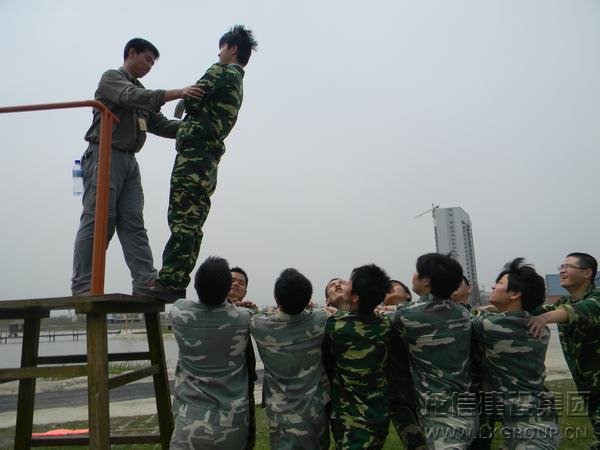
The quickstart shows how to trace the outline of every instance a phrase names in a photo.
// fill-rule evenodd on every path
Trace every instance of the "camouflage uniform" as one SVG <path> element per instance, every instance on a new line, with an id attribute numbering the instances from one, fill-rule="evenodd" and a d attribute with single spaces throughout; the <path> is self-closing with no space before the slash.
<path id="1" fill-rule="evenodd" d="M 585 396 L 588 412 L 594 431 L 595 440 L 590 448 L 600 449 L 600 290 L 592 284 L 586 291 L 581 299 L 575 301 L 569 296 L 562 297 L 553 305 L 544 305 L 534 311 L 534 315 L 560 308 L 566 310 L 568 314 L 568 323 L 558 324 L 559 335 L 564 356 L 578 390 L 583 393 L 590 392 Z"/>
<path id="2" fill-rule="evenodd" d="M 544 387 L 545 371 L 545 357 L 550 334 L 547 327 L 540 339 L 535 338 L 528 332 L 528 324 L 532 316 L 527 311 L 511 311 L 502 313 L 482 313 L 472 319 L 474 345 L 481 349 L 486 397 L 489 401 L 485 408 L 501 413 L 503 420 L 502 434 L 509 449 L 531 448 L 552 450 L 558 447 L 559 431 L 554 406 L 553 395 Z"/>
<path id="3" fill-rule="evenodd" d="M 175 395 L 174 403 L 175 427 L 171 441 L 170 449 L 240 449 L 245 447 L 247 438 L 249 414 L 248 397 L 248 376 L 245 352 L 249 339 L 249 328 L 250 312 L 244 308 L 238 308 L 226 302 L 211 308 L 198 302 L 180 300 L 175 302 L 170 312 L 174 333 L 179 349 L 179 357 L 176 372 Z"/>
<path id="4" fill-rule="evenodd" d="M 206 91 L 201 100 L 185 99 L 185 106 L 187 114 L 178 130 L 176 140 L 177 155 L 171 177 L 171 185 L 168 214 L 168 219 L 171 235 L 163 253 L 163 266 L 159 275 L 159 281 L 162 285 L 181 290 L 185 290 L 191 280 L 189 276 L 195 265 L 203 235 L 202 228 L 211 207 L 210 198 L 216 187 L 218 162 L 225 151 L 224 140 L 234 126 L 242 103 L 244 70 L 238 65 L 226 65 L 218 63 L 210 67 L 203 77 L 196 83 Z"/>
<path id="5" fill-rule="evenodd" d="M 299 314 L 291 315 L 279 312 L 274 315 L 257 315 L 252 318 L 250 327 L 264 366 L 264 376 L 263 387 L 266 414 L 269 425 L 271 448 L 279 450 L 287 449 L 328 450 L 330 445 L 328 418 L 325 407 L 329 400 L 329 384 L 324 370 L 321 351 L 328 314 L 322 310 L 305 310 Z"/>
<path id="6" fill-rule="evenodd" d="M 388 376 L 390 407 L 390 417 L 398 435 L 405 449 L 414 450 L 426 450 L 425 434 L 418 418 L 417 398 L 410 372 L 408 349 L 404 341 L 397 331 L 392 328 L 391 335 L 390 362 Z"/>
<path id="7" fill-rule="evenodd" d="M 449 300 L 444 300 L 425 294 L 418 303 L 408 305 L 397 310 L 392 319 L 392 326 L 406 342 L 409 350 L 411 374 L 418 396 L 422 422 L 429 448 L 440 449 L 466 449 L 473 436 L 476 423 L 474 396 L 469 394 L 471 375 L 470 369 L 471 327 L 469 314 L 465 309 Z"/>
<path id="8" fill-rule="evenodd" d="M 388 317 L 379 317 L 374 314 L 366 314 L 341 312 L 328 319 L 326 326 L 326 347 L 333 362 L 333 375 L 331 395 L 332 399 L 332 409 L 331 426 L 337 449 L 367 449 L 374 450 L 382 448 L 388 432 L 389 422 L 389 409 L 387 373 L 390 333 L 391 329 Z"/>

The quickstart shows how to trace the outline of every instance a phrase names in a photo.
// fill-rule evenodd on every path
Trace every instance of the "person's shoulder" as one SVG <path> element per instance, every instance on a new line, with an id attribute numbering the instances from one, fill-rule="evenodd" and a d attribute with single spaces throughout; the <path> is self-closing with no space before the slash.
<path id="1" fill-rule="evenodd" d="M 185 322 L 189 319 L 191 314 L 195 314 L 198 309 L 198 303 L 190 300 L 180 299 L 174 302 L 169 312 L 169 315 L 173 321 L 181 321 Z"/>
<path id="2" fill-rule="evenodd" d="M 113 79 L 118 78 L 127 79 L 127 77 L 126 72 L 120 69 L 109 69 L 102 73 L 101 79 L 108 79 L 106 78 Z"/>
<path id="3" fill-rule="evenodd" d="M 248 320 L 253 316 L 253 312 L 248 309 L 249 308 L 234 305 L 227 301 L 222 304 L 222 307 L 227 313 L 230 317 L 235 318 L 239 318 L 243 320 Z"/>
<path id="4" fill-rule="evenodd" d="M 330 316 L 333 316 L 323 308 L 315 308 L 313 309 L 307 310 L 308 314 L 307 315 L 313 319 L 319 321 L 327 321 Z"/>
<path id="5" fill-rule="evenodd" d="M 275 317 L 273 314 L 263 313 L 260 313 L 252 315 L 251 320 L 253 327 L 258 328 L 265 326 L 275 321 Z"/>
<path id="6" fill-rule="evenodd" d="M 593 286 L 590 290 L 589 298 L 591 298 L 596 300 L 600 300 L 600 288 L 595 286 Z"/>

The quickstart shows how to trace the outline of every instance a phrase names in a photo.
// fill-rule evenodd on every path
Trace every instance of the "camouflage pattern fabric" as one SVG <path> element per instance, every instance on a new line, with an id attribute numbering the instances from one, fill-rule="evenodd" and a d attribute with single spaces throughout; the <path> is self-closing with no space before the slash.
<path id="1" fill-rule="evenodd" d="M 391 326 L 387 317 L 379 317 L 374 314 L 364 314 L 340 312 L 328 319 L 326 326 L 326 347 L 334 362 L 332 386 L 332 412 L 331 423 L 336 449 L 380 449 L 384 444 L 389 425 L 389 408 L 387 372 Z"/>
<path id="2" fill-rule="evenodd" d="M 236 65 L 213 64 L 197 83 L 206 91 L 201 100 L 185 99 L 185 107 L 187 114 L 179 128 L 176 139 L 177 156 L 172 170 L 168 214 L 168 221 L 171 235 L 163 253 L 163 266 L 159 274 L 159 281 L 162 285 L 181 290 L 185 289 L 190 281 L 190 274 L 195 266 L 203 236 L 202 228 L 210 210 L 210 198 L 217 186 L 217 166 L 225 150 L 224 140 L 234 126 L 243 98 L 243 69 Z"/>
<path id="3" fill-rule="evenodd" d="M 426 441 L 423 429 L 420 423 L 417 412 L 418 406 L 417 397 L 410 372 L 408 349 L 405 342 L 396 330 L 392 328 L 391 333 L 390 360 L 389 365 L 388 378 L 390 405 L 390 417 L 404 448 L 414 450 L 426 450 Z"/>
<path id="4" fill-rule="evenodd" d="M 325 335 L 325 326 L 328 316 L 324 310 L 305 310 L 295 315 L 289 315 L 280 311 L 273 315 L 256 315 L 251 320 L 250 327 L 264 366 L 263 390 L 265 402 L 265 410 L 269 425 L 271 448 L 280 450 L 286 449 L 329 450 L 329 437 L 328 416 L 325 411 L 325 405 L 330 401 L 328 380 L 323 366 L 321 350 Z"/>
<path id="5" fill-rule="evenodd" d="M 469 314 L 465 309 L 449 300 L 436 298 L 430 295 L 423 295 L 419 302 L 398 309 L 392 318 L 392 326 L 406 342 L 409 351 L 411 374 L 418 396 L 421 418 L 427 441 L 428 448 L 441 449 L 466 449 L 473 437 L 477 420 L 474 396 L 469 393 L 471 376 L 470 368 L 471 326 Z"/>
<path id="6" fill-rule="evenodd" d="M 238 308 L 226 302 L 212 308 L 197 302 L 179 300 L 174 303 L 170 313 L 174 333 L 179 349 L 179 357 L 175 375 L 174 412 L 176 425 L 171 441 L 171 448 L 201 449 L 208 448 L 221 449 L 244 448 L 247 439 L 249 415 L 248 394 L 248 375 L 245 352 L 249 339 L 249 328 L 250 312 L 244 308 Z"/>
<path id="7" fill-rule="evenodd" d="M 478 430 L 475 434 L 474 439 L 468 447 L 469 450 L 491 450 L 491 448 L 496 422 L 502 420 L 501 416 L 497 415 L 495 412 L 487 411 L 485 407 L 486 401 L 485 393 L 483 385 L 483 350 L 472 342 L 471 355 L 471 371 L 472 377 L 471 392 L 475 395 L 478 414 Z M 473 308 L 468 304 L 459 304 L 463 307 L 470 313 L 472 319 L 481 313 L 480 309 Z"/>
<path id="8" fill-rule="evenodd" d="M 186 148 L 195 147 L 206 142 L 221 146 L 221 152 L 216 156 L 220 157 L 225 150 L 223 141 L 228 135 L 236 123 L 238 113 L 243 100 L 243 83 L 244 69 L 237 65 L 228 65 L 217 63 L 212 65 L 197 83 L 205 92 L 201 99 L 185 99 L 185 110 L 187 114 L 177 133 L 176 149 L 180 150 Z"/>
<path id="9" fill-rule="evenodd" d="M 589 416 L 593 427 L 595 440 L 591 448 L 600 449 L 600 291 L 593 283 L 586 291 L 581 299 L 575 300 L 570 296 L 561 297 L 554 305 L 543 305 L 534 311 L 534 315 L 560 308 L 566 310 L 568 314 L 568 323 L 558 324 L 559 336 L 565 359 L 578 389 L 581 393 L 590 392 L 583 397 L 586 401 Z"/>
<path id="10" fill-rule="evenodd" d="M 548 327 L 539 340 L 535 338 L 528 332 L 528 324 L 532 316 L 527 311 L 509 311 L 502 313 L 490 313 L 484 312 L 472 319 L 473 341 L 481 350 L 483 357 L 484 388 L 486 392 L 495 393 L 485 397 L 496 400 L 485 406 L 500 413 L 503 419 L 503 436 L 509 449 L 523 448 L 556 449 L 558 444 L 559 432 L 555 412 L 553 395 L 544 387 L 545 373 L 545 357 L 550 335 Z"/>

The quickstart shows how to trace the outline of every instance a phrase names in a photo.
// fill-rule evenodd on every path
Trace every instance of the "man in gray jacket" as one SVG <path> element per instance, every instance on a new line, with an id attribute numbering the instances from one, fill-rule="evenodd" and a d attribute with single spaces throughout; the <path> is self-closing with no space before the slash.
<path id="1" fill-rule="evenodd" d="M 134 38 L 127 43 L 124 50 L 124 62 L 122 67 L 106 71 L 102 76 L 95 94 L 95 99 L 104 103 L 120 120 L 113 126 L 108 221 L 108 238 L 109 242 L 116 229 L 133 281 L 133 293 L 157 277 L 157 272 L 153 265 L 153 259 L 143 219 L 143 206 L 144 200 L 139 168 L 135 154 L 141 150 L 146 138 L 146 132 L 169 138 L 175 138 L 180 122 L 176 120 L 169 120 L 160 113 L 161 106 L 166 102 L 181 98 L 201 98 L 203 91 L 195 85 L 180 89 L 166 90 L 147 90 L 138 80 L 149 72 L 160 54 L 153 44 L 141 38 Z M 100 111 L 94 108 L 92 125 L 84 137 L 89 145 L 82 158 L 84 181 L 83 209 L 75 242 L 72 283 L 71 288 L 73 295 L 87 294 L 90 290 L 93 236 L 95 216 L 100 124 Z"/>

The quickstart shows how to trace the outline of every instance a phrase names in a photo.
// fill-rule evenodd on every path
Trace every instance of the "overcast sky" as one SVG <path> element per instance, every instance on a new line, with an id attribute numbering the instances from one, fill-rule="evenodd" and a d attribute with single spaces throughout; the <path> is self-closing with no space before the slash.
<path id="1" fill-rule="evenodd" d="M 157 46 L 162 56 L 142 81 L 148 89 L 177 88 L 194 83 L 217 58 L 219 37 L 233 24 L 242 23 L 254 30 L 259 46 L 246 69 L 244 102 L 219 167 L 219 179 L 199 259 L 218 254 L 250 273 L 248 298 L 263 306 L 272 303 L 272 285 L 283 268 L 296 267 L 313 281 L 314 300 L 322 301 L 324 284 L 334 276 L 347 277 L 353 267 L 373 262 L 384 267 L 393 278 L 410 281 L 418 255 L 435 250 L 431 215 L 414 218 L 434 203 L 442 207 L 461 206 L 471 217 L 479 281 L 488 289 L 505 261 L 522 255 L 542 273 L 552 273 L 568 251 L 586 251 L 600 258 L 598 187 L 600 160 L 600 1 L 594 0 L 479 0 L 301 1 L 163 2 L 0 0 L 0 106 L 91 99 L 103 71 L 121 66 L 123 46 L 131 37 L 145 37 Z M 72 196 L 71 167 L 86 147 L 82 137 L 92 121 L 90 109 L 0 115 L 0 188 L 3 214 L 0 223 L 0 299 L 39 298 L 69 295 L 73 244 L 81 210 L 81 200 Z M 173 141 L 151 135 L 139 156 L 146 202 L 145 218 L 157 268 L 169 234 L 166 218 L 170 174 L 175 153 Z M 106 292 L 131 292 L 130 278 L 116 235 L 107 257 Z M 164 105 L 162 112 L 171 118 L 175 102 Z"/>

